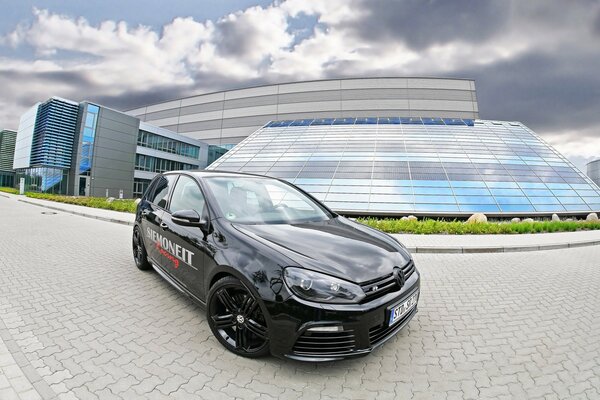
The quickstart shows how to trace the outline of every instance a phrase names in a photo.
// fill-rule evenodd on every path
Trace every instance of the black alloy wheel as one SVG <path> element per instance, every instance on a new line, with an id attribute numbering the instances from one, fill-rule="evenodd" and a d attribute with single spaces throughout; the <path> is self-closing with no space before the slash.
<path id="1" fill-rule="evenodd" d="M 217 281 L 209 291 L 208 300 L 208 322 L 213 333 L 220 343 L 235 354 L 252 358 L 264 356 L 269 353 L 269 336 L 265 318 L 259 301 L 253 295 L 238 279 L 231 276 L 227 276 Z"/>
<path id="2" fill-rule="evenodd" d="M 138 269 L 143 270 L 147 270 L 151 269 L 151 265 L 149 263 L 147 259 L 147 254 L 145 249 L 141 232 L 138 226 L 134 227 L 132 242 L 134 260 Z"/>

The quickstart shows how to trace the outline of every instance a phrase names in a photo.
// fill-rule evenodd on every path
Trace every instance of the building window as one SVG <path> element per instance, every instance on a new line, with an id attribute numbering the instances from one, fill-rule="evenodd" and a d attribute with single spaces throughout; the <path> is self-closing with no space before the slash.
<path id="1" fill-rule="evenodd" d="M 192 158 L 198 159 L 200 148 L 196 146 L 158 135 L 146 131 L 140 130 L 138 134 L 138 140 L 137 144 L 140 146 L 179 155 Z"/>
<path id="2" fill-rule="evenodd" d="M 134 178 L 133 191 L 133 196 L 136 198 L 141 198 L 143 194 L 144 194 L 151 182 L 151 180 L 145 179 Z"/>
<path id="3" fill-rule="evenodd" d="M 68 169 L 45 167 L 34 167 L 30 168 L 22 169 L 17 170 L 15 179 L 18 183 L 21 177 L 25 179 L 25 191 L 40 192 L 58 194 L 67 194 L 68 180 Z"/>
<path id="4" fill-rule="evenodd" d="M 197 169 L 199 165 L 196 165 L 170 160 L 140 154 L 136 154 L 136 163 L 135 168 L 136 170 L 160 173 L 169 171 L 178 170 L 186 170 Z"/>
<path id="5" fill-rule="evenodd" d="M 234 144 L 225 144 L 221 145 L 209 145 L 208 154 L 208 165 L 220 158 L 222 156 L 235 146 Z"/>
<path id="6" fill-rule="evenodd" d="M 81 157 L 79 165 L 79 174 L 89 176 L 90 174 L 93 155 L 93 147 L 98 116 L 99 111 L 99 107 L 91 104 L 88 104 L 83 126 L 82 134 Z"/>

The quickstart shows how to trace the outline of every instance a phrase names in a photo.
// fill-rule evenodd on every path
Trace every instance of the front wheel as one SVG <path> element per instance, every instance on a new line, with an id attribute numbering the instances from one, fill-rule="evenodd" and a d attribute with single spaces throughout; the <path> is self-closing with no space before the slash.
<path id="1" fill-rule="evenodd" d="M 222 345 L 235 354 L 246 357 L 254 358 L 266 355 L 269 351 L 269 334 L 264 315 L 258 300 L 253 295 L 238 279 L 231 276 L 227 276 L 217 281 L 211 288 L 208 295 L 207 310 L 209 325 L 213 333 Z"/>
<path id="2" fill-rule="evenodd" d="M 142 238 L 141 232 L 138 226 L 134 227 L 132 242 L 134 260 L 137 267 L 141 270 L 147 270 L 151 269 L 151 266 L 147 259 L 147 255 L 143 241 L 143 236 Z"/>

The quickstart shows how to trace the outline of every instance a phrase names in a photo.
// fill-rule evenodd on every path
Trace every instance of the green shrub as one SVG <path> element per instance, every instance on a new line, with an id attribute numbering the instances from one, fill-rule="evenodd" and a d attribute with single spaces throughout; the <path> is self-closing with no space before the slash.
<path id="1" fill-rule="evenodd" d="M 3 192 L 13 194 L 19 194 L 19 190 L 16 189 L 11 187 L 0 187 L 0 192 Z"/>
<path id="2" fill-rule="evenodd" d="M 520 222 L 516 223 L 508 222 L 489 222 L 468 224 L 462 221 L 455 220 L 449 221 L 444 220 L 426 219 L 415 221 L 410 221 L 391 218 L 380 219 L 376 218 L 359 218 L 358 222 L 389 233 L 435 234 L 515 234 L 536 233 L 559 232 L 571 232 L 581 230 L 596 230 L 600 229 L 600 222 L 596 221 L 550 221 Z"/>
<path id="3" fill-rule="evenodd" d="M 27 197 L 53 201 L 89 207 L 125 212 L 134 213 L 136 210 L 136 205 L 134 200 L 128 199 L 116 199 L 109 203 L 106 198 L 90 197 L 79 197 L 33 192 L 24 193 Z"/>

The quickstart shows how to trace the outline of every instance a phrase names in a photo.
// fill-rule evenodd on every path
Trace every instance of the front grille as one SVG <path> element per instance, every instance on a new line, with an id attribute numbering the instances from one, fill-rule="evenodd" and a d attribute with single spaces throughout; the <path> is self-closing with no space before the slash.
<path id="1" fill-rule="evenodd" d="M 404 274 L 406 280 L 413 274 L 416 268 L 414 263 L 411 259 L 411 261 L 401 268 Z"/>
<path id="2" fill-rule="evenodd" d="M 317 357 L 322 356 L 324 357 L 340 355 L 351 352 L 355 349 L 355 337 L 353 329 L 339 332 L 316 332 L 306 331 L 297 340 L 293 348 L 293 352 L 297 355 Z"/>
<path id="3" fill-rule="evenodd" d="M 408 313 L 400 320 L 391 326 L 388 326 L 388 321 L 386 320 L 383 324 L 370 328 L 369 333 L 369 337 L 371 346 L 374 346 L 384 340 L 397 329 L 405 323 L 415 312 L 416 308 L 415 308 Z"/>
<path id="4" fill-rule="evenodd" d="M 393 272 L 389 274 L 364 283 L 360 285 L 366 296 L 363 302 L 367 302 L 373 300 L 393 291 L 397 291 L 401 289 Z M 406 281 L 415 271 L 415 266 L 412 260 L 404 266 L 401 269 L 404 275 Z"/>
<path id="5" fill-rule="evenodd" d="M 362 288 L 366 296 L 363 301 L 367 302 L 383 296 L 384 295 L 390 292 L 399 290 L 398 282 L 393 273 L 391 273 L 383 277 L 375 279 L 365 283 L 361 284 L 361 288 Z"/>

